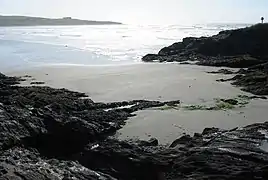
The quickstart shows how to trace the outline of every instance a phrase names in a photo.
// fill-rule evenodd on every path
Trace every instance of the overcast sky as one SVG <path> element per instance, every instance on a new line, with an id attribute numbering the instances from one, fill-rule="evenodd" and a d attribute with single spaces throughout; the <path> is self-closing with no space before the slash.
<path id="1" fill-rule="evenodd" d="M 75 18 L 94 20 L 108 20 L 119 21 L 128 24 L 187 24 L 210 23 L 252 23 L 259 22 L 262 15 L 268 19 L 268 0 L 0 0 L 0 14 L 5 15 L 23 15 L 49 17 L 60 17 L 71 16 Z"/>

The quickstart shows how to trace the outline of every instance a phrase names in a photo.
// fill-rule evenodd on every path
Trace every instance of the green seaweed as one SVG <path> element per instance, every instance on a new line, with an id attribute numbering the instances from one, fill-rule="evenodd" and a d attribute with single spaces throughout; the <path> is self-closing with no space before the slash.
<path id="1" fill-rule="evenodd" d="M 248 103 L 249 105 L 250 100 L 251 100 L 249 96 L 245 95 L 238 95 L 235 99 L 239 101 L 238 105 L 239 103 L 239 107 L 245 107 Z"/>
<path id="2" fill-rule="evenodd" d="M 216 103 L 215 106 L 215 110 L 223 110 L 234 109 L 235 107 L 236 106 L 226 102 L 218 102 L 220 103 Z"/>
<path id="3" fill-rule="evenodd" d="M 165 105 L 163 106 L 154 108 L 152 109 L 159 110 L 163 110 L 161 111 L 168 110 L 173 110 L 171 109 L 179 110 L 180 108 L 180 106 L 178 105 L 171 105 L 173 106 L 169 105 Z"/>
<path id="4" fill-rule="evenodd" d="M 169 110 L 173 109 L 177 110 L 182 109 L 192 111 L 197 110 L 208 111 L 215 110 L 213 111 L 226 110 L 230 110 L 239 107 L 245 107 L 245 105 L 249 104 L 251 98 L 245 95 L 238 95 L 238 96 L 232 99 L 228 99 L 214 98 L 214 105 L 204 105 L 200 104 L 194 105 L 183 105 L 185 106 L 177 105 L 165 105 L 161 107 L 154 108 L 154 109 L 159 110 Z"/>
<path id="5" fill-rule="evenodd" d="M 188 106 L 183 106 L 184 109 L 189 110 L 205 110 L 208 108 L 204 105 L 186 105 Z"/>
<path id="6" fill-rule="evenodd" d="M 228 103 L 222 102 L 218 102 L 220 103 L 216 103 L 215 106 L 211 106 L 199 105 L 191 105 L 183 106 L 184 109 L 193 111 L 194 110 L 224 110 L 233 109 L 236 107 L 233 105 Z"/>

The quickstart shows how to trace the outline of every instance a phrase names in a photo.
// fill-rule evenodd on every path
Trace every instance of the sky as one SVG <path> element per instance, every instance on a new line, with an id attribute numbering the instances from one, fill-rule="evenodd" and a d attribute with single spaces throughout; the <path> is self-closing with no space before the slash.
<path id="1" fill-rule="evenodd" d="M 75 18 L 91 20 L 109 20 L 122 22 L 128 24 L 190 24 L 213 23 L 253 23 L 260 22 L 260 17 L 263 16 L 268 20 L 268 0 L 0 0 L 0 15 L 21 15 L 45 17 L 58 18 L 69 16 Z"/>

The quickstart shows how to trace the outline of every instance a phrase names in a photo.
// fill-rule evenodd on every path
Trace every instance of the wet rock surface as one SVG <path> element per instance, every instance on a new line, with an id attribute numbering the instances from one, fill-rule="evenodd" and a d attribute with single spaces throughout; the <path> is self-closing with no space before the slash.
<path id="1" fill-rule="evenodd" d="M 217 71 L 212 71 L 207 73 L 214 74 L 227 74 L 227 75 L 231 74 L 235 74 L 235 72 L 227 69 L 221 69 Z"/>
<path id="2" fill-rule="evenodd" d="M 133 179 L 142 180 L 153 179 L 158 180 L 171 179 L 268 179 L 268 156 L 266 147 L 268 128 L 268 123 L 250 125 L 241 129 L 235 129 L 227 131 L 214 128 L 206 128 L 202 134 L 196 134 L 192 137 L 186 135 L 174 141 L 170 147 L 159 146 L 157 139 L 152 138 L 148 141 L 138 141 L 132 142 L 120 141 L 109 137 L 116 132 L 135 111 L 158 106 L 179 104 L 179 101 L 164 102 L 139 100 L 109 103 L 95 103 L 82 93 L 69 91 L 65 89 L 55 89 L 47 87 L 23 87 L 15 86 L 21 79 L 0 74 L 0 179 L 7 180 L 68 180 L 105 179 L 109 180 L 118 179 Z"/>
<path id="3" fill-rule="evenodd" d="M 219 79 L 216 81 L 221 82 L 231 81 L 231 84 L 241 87 L 242 87 L 242 90 L 252 93 L 256 95 L 268 95 L 268 69 L 267 67 L 268 63 L 264 63 L 255 66 L 249 67 L 246 71 L 245 69 L 241 69 L 233 74 L 235 74 L 235 76 L 234 77 L 225 79 Z M 217 71 L 219 72 L 209 72 L 212 73 L 226 73 L 222 71 Z M 262 96 L 263 99 L 266 99 L 266 97 Z M 257 97 L 261 97 L 259 96 L 254 96 Z"/>
<path id="4" fill-rule="evenodd" d="M 223 31 L 216 35 L 209 37 L 202 37 L 198 38 L 192 37 L 184 38 L 182 42 L 178 42 L 171 45 L 160 50 L 158 54 L 148 54 L 141 59 L 145 62 L 157 61 L 162 62 L 177 62 L 194 61 L 198 65 L 221 67 L 240 68 L 248 68 L 248 70 L 243 69 L 236 73 L 244 75 L 236 76 L 233 80 L 235 85 L 242 86 L 244 90 L 259 95 L 268 95 L 268 54 L 268 24 L 259 24 L 249 27 L 240 29 Z M 211 73 L 233 74 L 232 71 L 223 70 Z M 224 79 L 219 80 L 223 83 Z"/>
<path id="5" fill-rule="evenodd" d="M 40 85 L 45 84 L 45 82 L 39 81 L 34 81 L 29 84 L 34 85 Z"/>

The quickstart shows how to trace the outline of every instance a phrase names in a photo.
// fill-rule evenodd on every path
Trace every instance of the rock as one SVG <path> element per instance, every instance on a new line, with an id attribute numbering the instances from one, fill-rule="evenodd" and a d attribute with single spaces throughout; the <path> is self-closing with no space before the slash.
<path id="1" fill-rule="evenodd" d="M 253 99 L 261 99 L 265 100 L 268 99 L 266 96 L 251 96 L 248 98 Z"/>
<path id="2" fill-rule="evenodd" d="M 268 29 L 268 24 L 259 24 L 247 28 L 225 31 L 220 32 L 219 34 L 203 40 L 203 44 L 199 47 L 198 51 L 202 54 L 214 56 L 220 55 L 229 56 L 235 55 L 248 54 L 257 57 L 263 57 L 267 56 L 267 41 L 264 39 L 268 39 L 267 31 Z"/>
<path id="3" fill-rule="evenodd" d="M 165 102 L 166 105 L 171 106 L 176 106 L 180 104 L 182 102 L 179 100 L 174 100 L 176 101 L 171 101 Z"/>
<path id="4" fill-rule="evenodd" d="M 267 62 L 268 52 L 268 44 L 266 40 L 268 37 L 267 32 L 268 24 L 260 24 L 249 27 L 240 29 L 233 30 L 223 31 L 216 35 L 209 37 L 202 37 L 198 38 L 192 37 L 184 38 L 182 42 L 175 43 L 170 46 L 164 48 L 159 51 L 158 55 L 145 56 L 144 61 L 150 61 L 157 56 L 161 56 L 165 57 L 163 61 L 168 57 L 176 55 L 180 55 L 177 57 L 185 56 L 186 58 L 183 59 L 194 60 L 190 57 L 194 56 L 198 56 L 200 55 L 206 58 L 196 58 L 196 60 L 202 60 L 200 64 L 205 65 L 217 66 L 238 67 L 242 68 Z M 176 57 L 173 61 L 177 61 Z"/>
<path id="5" fill-rule="evenodd" d="M 29 150 L 21 148 L 15 148 L 7 151 L 0 155 L 0 179 L 17 180 L 15 179 L 22 180 L 54 180 L 68 179 L 91 180 L 99 179 L 112 180 L 116 179 L 110 176 L 111 175 L 104 174 L 100 172 L 94 171 L 87 168 L 76 162 L 51 159 L 50 160 L 42 159 L 39 153 Z"/>
<path id="6" fill-rule="evenodd" d="M 151 62 L 157 60 L 159 60 L 159 56 L 155 54 L 147 54 L 146 56 L 142 57 L 142 60 L 145 62 Z"/>
<path id="7" fill-rule="evenodd" d="M 252 56 L 246 55 L 240 56 L 242 55 L 236 55 L 238 56 L 224 57 L 216 57 L 205 59 L 199 60 L 201 61 L 196 64 L 200 65 L 211 66 L 222 67 L 239 68 L 247 68 L 251 66 L 257 65 L 266 62 L 265 60 L 253 58 Z"/>
<path id="8" fill-rule="evenodd" d="M 152 138 L 147 141 L 141 141 L 138 143 L 140 147 L 141 146 L 158 146 L 158 140 L 156 138 Z"/>
<path id="9" fill-rule="evenodd" d="M 173 55 L 177 54 L 181 52 L 181 50 L 185 48 L 185 44 L 182 42 L 177 42 L 179 43 L 174 43 L 174 44 L 168 47 L 166 47 L 160 50 L 158 54 L 159 55 L 165 56 L 166 55 Z"/>
<path id="10" fill-rule="evenodd" d="M 208 73 L 217 74 L 234 74 L 234 72 L 230 70 L 226 69 L 221 69 L 217 71 L 208 72 Z"/>
<path id="11" fill-rule="evenodd" d="M 150 138 L 148 142 L 150 146 L 158 146 L 158 140 L 155 138 L 151 138 L 151 140 Z"/>
<path id="12" fill-rule="evenodd" d="M 198 138 L 202 137 L 202 134 L 198 133 L 194 133 L 194 137 Z"/>
<path id="13" fill-rule="evenodd" d="M 215 133 L 219 132 L 219 129 L 217 128 L 211 127 L 213 128 L 206 128 L 203 130 L 202 135 L 214 134 Z"/>
<path id="14" fill-rule="evenodd" d="M 38 85 L 45 84 L 45 82 L 37 81 L 32 82 L 29 84 L 34 85 L 32 84 Z"/>
<path id="15" fill-rule="evenodd" d="M 192 139 L 189 135 L 185 135 L 181 137 L 173 142 L 172 143 L 170 146 L 172 148 L 173 148 L 180 144 L 182 145 L 187 144 L 192 141 Z"/>
<path id="16" fill-rule="evenodd" d="M 249 72 L 247 73 L 243 76 L 236 77 L 235 82 L 231 83 L 234 85 L 240 86 L 244 87 L 243 90 L 250 92 L 257 95 L 268 95 L 268 74 L 267 72 L 255 71 L 253 72 Z"/>
<path id="17" fill-rule="evenodd" d="M 222 79 L 218 79 L 215 81 L 220 82 L 226 82 L 231 80 L 229 79 L 224 79 L 220 78 Z"/>
<path id="18" fill-rule="evenodd" d="M 120 179 L 157 179 L 158 175 L 163 172 L 167 171 L 167 169 L 171 168 L 171 160 L 164 157 L 157 153 L 158 150 L 151 147 L 146 147 L 138 146 L 134 144 L 112 140 L 106 140 L 106 141 L 99 143 L 99 147 L 94 149 L 90 148 L 85 148 L 83 152 L 79 153 L 75 158 L 84 166 L 94 170 L 100 170 L 104 173 L 109 174 L 114 177 Z"/>
<path id="19" fill-rule="evenodd" d="M 240 70 L 235 73 L 239 74 L 246 74 L 248 71 L 244 69 L 241 68 Z"/>
<path id="20" fill-rule="evenodd" d="M 247 69 L 251 70 L 257 70 L 261 71 L 268 72 L 268 63 L 262 63 L 264 64 L 260 64 L 253 66 L 252 66 Z"/>
<path id="21" fill-rule="evenodd" d="M 182 62 L 179 64 L 184 65 L 190 65 L 192 63 L 188 62 Z"/>
<path id="22" fill-rule="evenodd" d="M 221 101 L 232 105 L 238 105 L 239 101 L 238 103 L 238 100 L 232 99 L 221 99 Z"/>

